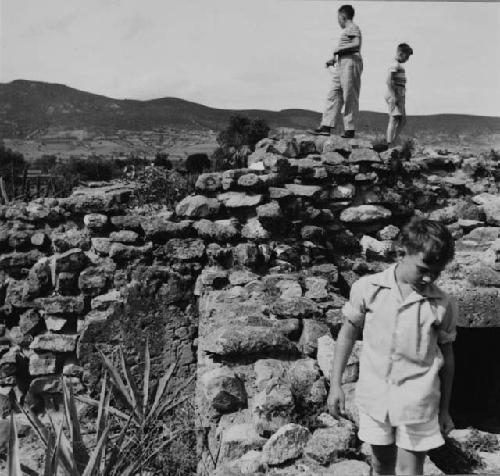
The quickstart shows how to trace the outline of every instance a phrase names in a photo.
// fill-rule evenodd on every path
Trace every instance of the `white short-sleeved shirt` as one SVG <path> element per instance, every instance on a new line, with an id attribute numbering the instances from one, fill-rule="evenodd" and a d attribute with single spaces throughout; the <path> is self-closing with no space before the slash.
<path id="1" fill-rule="evenodd" d="M 415 291 L 403 300 L 395 279 L 395 264 L 382 272 L 363 277 L 352 285 L 349 301 L 344 305 L 343 314 L 353 325 L 363 330 L 363 348 L 361 353 L 359 378 L 356 389 L 356 400 L 359 410 L 382 422 L 388 417 L 393 426 L 429 421 L 437 415 L 440 399 L 440 385 L 439 372 L 444 360 L 438 344 L 455 341 L 456 333 L 457 307 L 454 301 L 434 284 L 429 285 L 421 295 Z"/>

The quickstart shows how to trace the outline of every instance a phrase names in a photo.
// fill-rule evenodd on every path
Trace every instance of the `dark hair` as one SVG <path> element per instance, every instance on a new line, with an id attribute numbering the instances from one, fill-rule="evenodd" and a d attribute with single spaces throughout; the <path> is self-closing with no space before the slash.
<path id="1" fill-rule="evenodd" d="M 406 54 L 411 55 L 413 54 L 413 49 L 406 43 L 400 43 L 397 48 L 401 51 Z"/>
<path id="2" fill-rule="evenodd" d="M 450 232 L 446 226 L 439 222 L 432 220 L 415 217 L 403 228 L 400 240 L 401 244 L 409 254 L 417 254 L 421 252 L 424 254 L 423 261 L 428 264 L 442 264 L 444 265 L 453 259 L 455 249 L 454 240 Z"/>
<path id="3" fill-rule="evenodd" d="M 350 20 L 351 19 L 354 17 L 355 12 L 354 8 L 350 5 L 342 5 L 338 10 L 338 12 L 343 14 L 347 16 Z"/>

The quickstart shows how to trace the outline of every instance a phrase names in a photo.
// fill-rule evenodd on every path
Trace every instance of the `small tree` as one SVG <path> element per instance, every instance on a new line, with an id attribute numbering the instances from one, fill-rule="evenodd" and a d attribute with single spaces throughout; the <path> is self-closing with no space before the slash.
<path id="1" fill-rule="evenodd" d="M 235 115 L 230 118 L 228 127 L 218 134 L 217 141 L 221 147 L 234 147 L 238 148 L 244 145 L 250 146 L 253 151 L 256 143 L 263 138 L 267 137 L 269 130 L 269 126 L 264 120 L 260 119 L 252 120 L 247 117 L 240 115 Z"/>
<path id="2" fill-rule="evenodd" d="M 169 155 L 168 153 L 163 152 L 160 152 L 156 153 L 153 165 L 166 168 L 169 170 L 173 168 L 173 166 L 172 162 L 168 159 Z"/>
<path id="3" fill-rule="evenodd" d="M 186 160 L 185 165 L 187 172 L 190 173 L 199 174 L 206 170 L 210 169 L 210 161 L 207 154 L 201 153 L 196 153 L 188 156 Z"/>
<path id="4" fill-rule="evenodd" d="M 33 168 L 35 169 L 39 169 L 44 173 L 48 173 L 54 169 L 56 165 L 57 161 L 57 159 L 55 155 L 49 155 L 45 154 L 40 157 L 34 160 L 33 164 Z"/>

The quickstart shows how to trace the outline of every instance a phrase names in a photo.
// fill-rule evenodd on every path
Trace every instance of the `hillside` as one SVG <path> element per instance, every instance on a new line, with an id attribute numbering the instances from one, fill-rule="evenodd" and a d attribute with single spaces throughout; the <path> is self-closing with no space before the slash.
<path id="1" fill-rule="evenodd" d="M 144 101 L 132 100 L 119 100 L 78 90 L 64 85 L 24 80 L 18 80 L 8 83 L 0 83 L 0 136 L 5 137 L 15 137 L 22 138 L 37 130 L 45 130 L 49 128 L 64 129 L 84 129 L 100 133 L 111 133 L 117 130 L 149 130 L 160 127 L 173 127 L 181 129 L 207 129 L 218 130 L 225 126 L 229 117 L 236 113 L 242 113 L 250 117 L 265 119 L 272 127 L 281 126 L 302 129 L 316 126 L 320 117 L 318 112 L 299 109 L 287 109 L 279 111 L 257 110 L 229 110 L 213 108 L 176 98 L 163 98 Z M 412 116 L 409 121 L 407 133 L 460 134 L 500 134 L 500 118 L 463 115 L 442 114 L 429 116 Z M 361 131 L 382 131 L 386 126 L 386 114 L 362 111 L 359 122 Z"/>

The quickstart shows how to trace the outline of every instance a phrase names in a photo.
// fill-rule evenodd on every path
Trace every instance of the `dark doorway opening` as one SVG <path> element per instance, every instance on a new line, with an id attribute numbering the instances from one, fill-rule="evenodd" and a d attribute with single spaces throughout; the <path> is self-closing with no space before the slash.
<path id="1" fill-rule="evenodd" d="M 459 327 L 457 331 L 457 338 L 454 344 L 455 361 L 456 365 L 450 412 L 457 428 L 474 427 L 483 431 L 500 432 L 500 328 L 496 327 L 470 328 Z"/>

